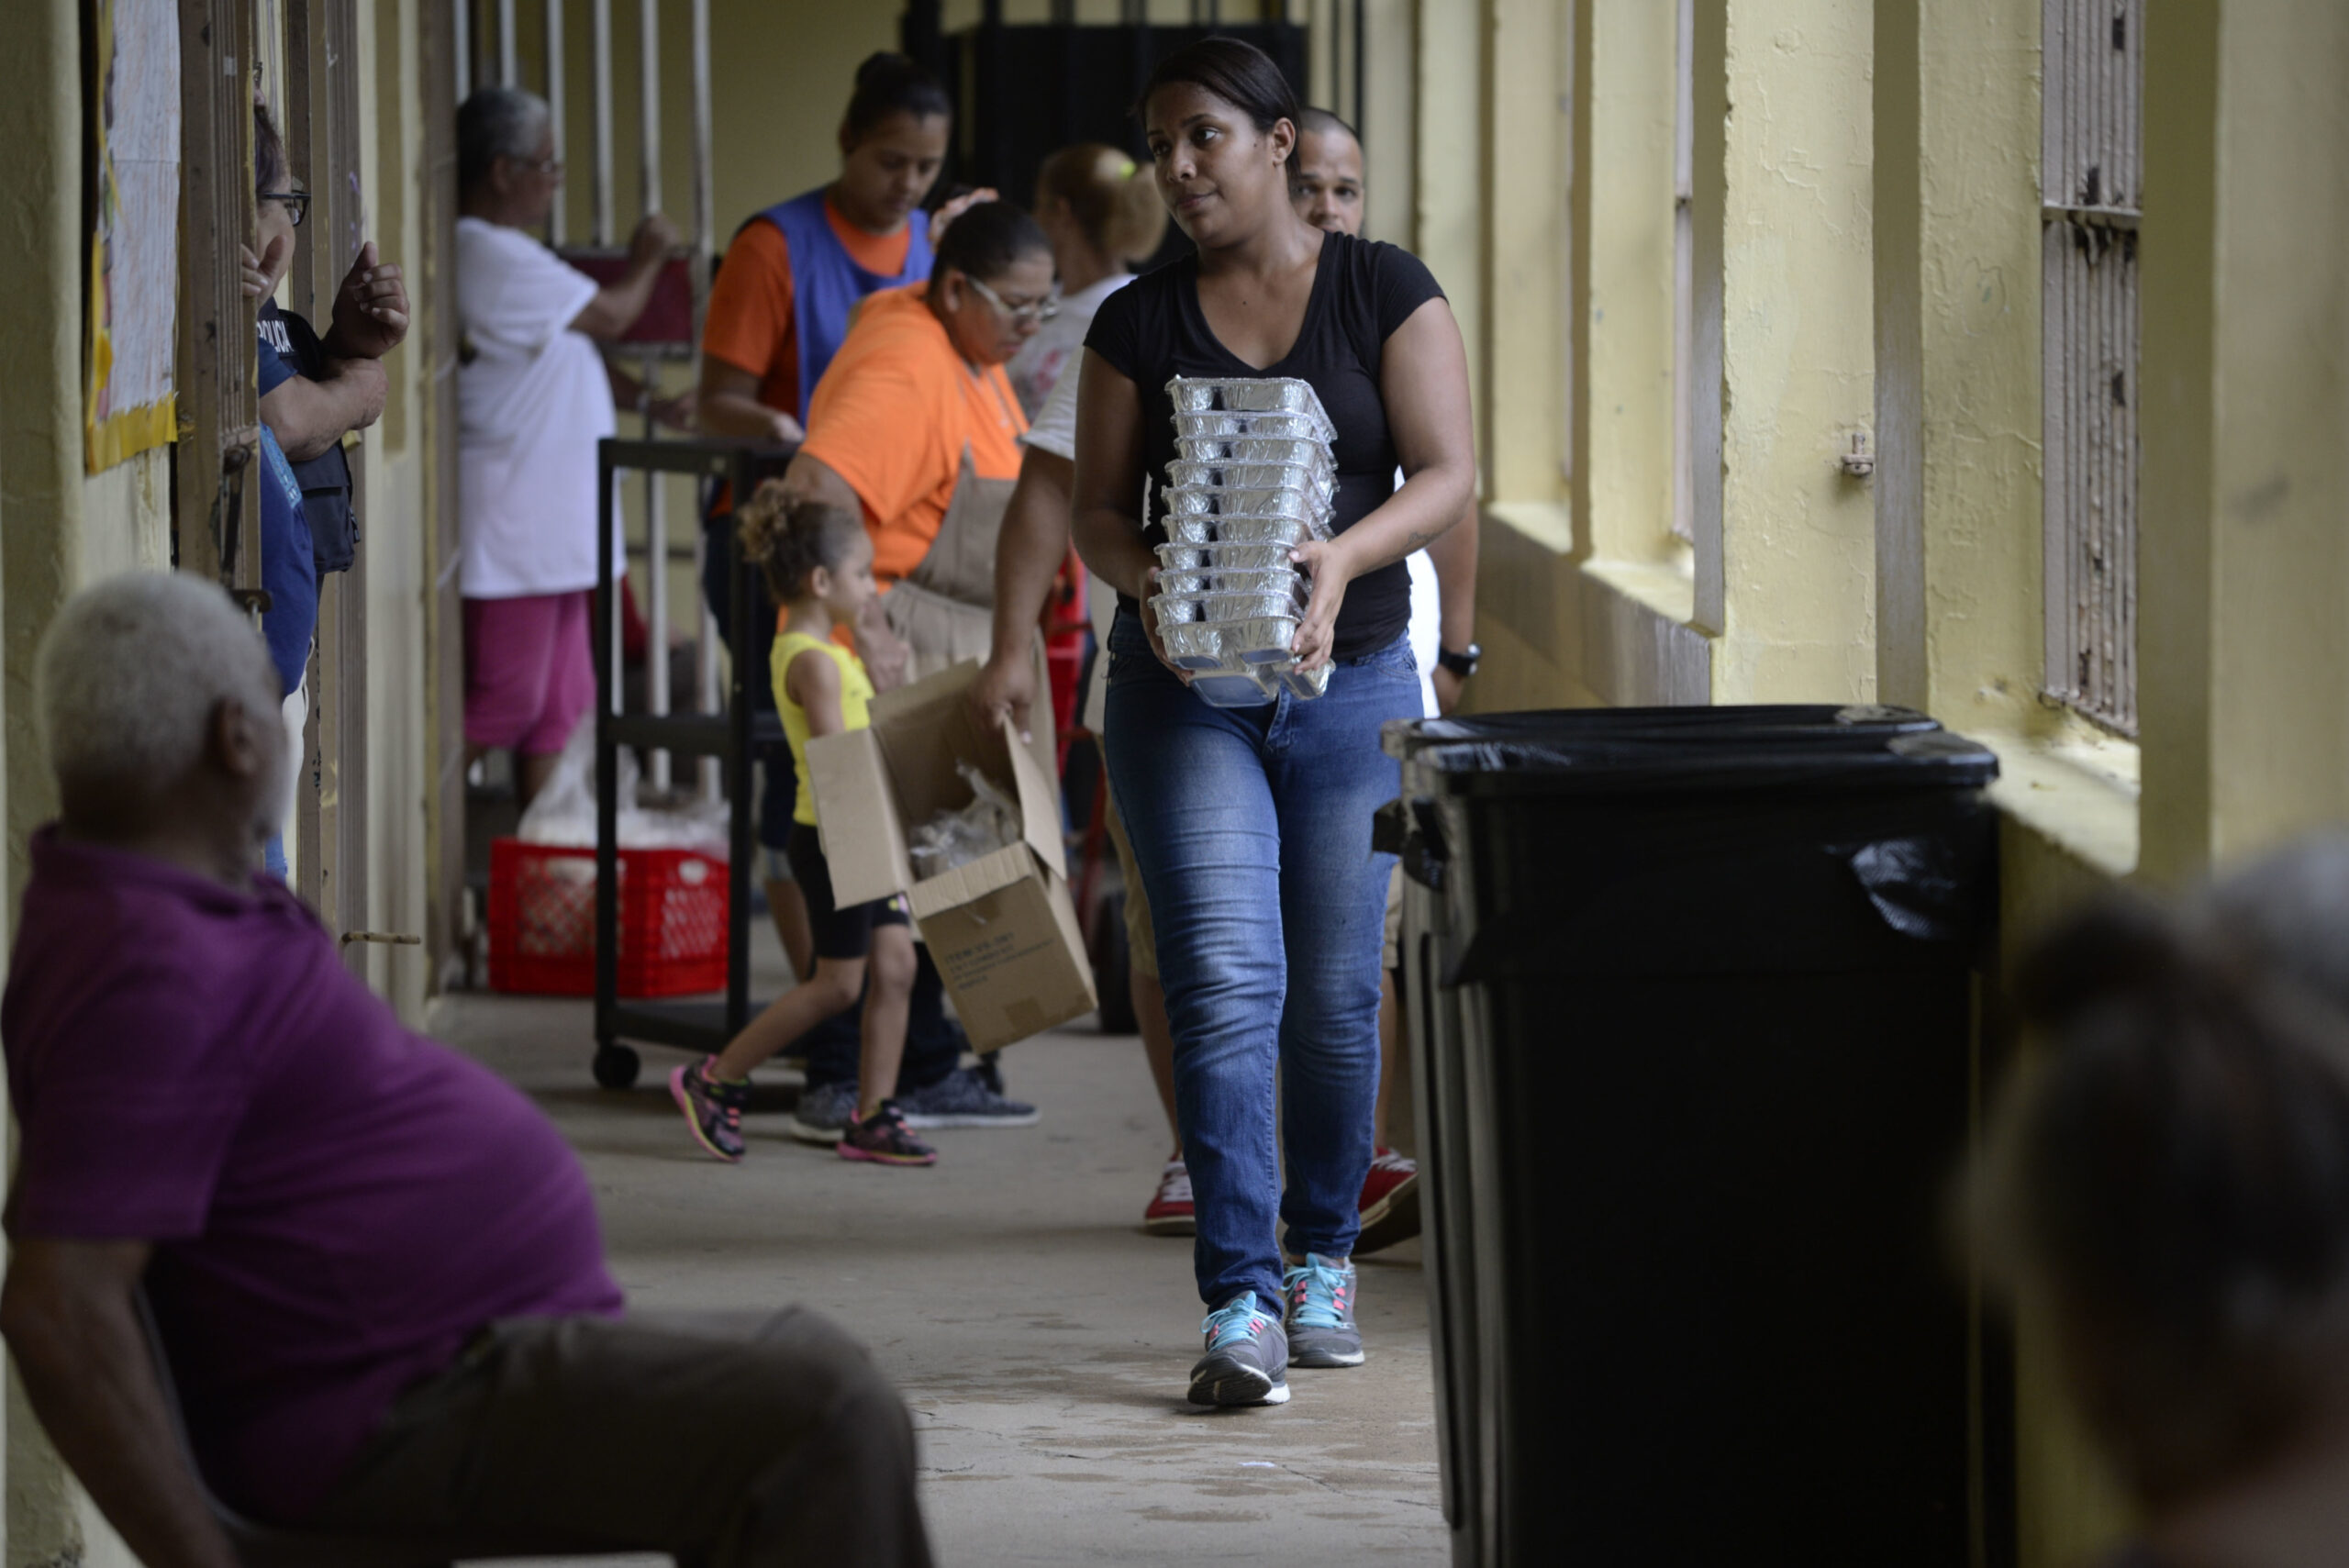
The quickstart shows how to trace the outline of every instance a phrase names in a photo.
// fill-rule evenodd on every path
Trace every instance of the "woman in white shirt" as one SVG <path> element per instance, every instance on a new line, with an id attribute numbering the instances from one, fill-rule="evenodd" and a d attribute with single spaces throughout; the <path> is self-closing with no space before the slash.
<path id="1" fill-rule="evenodd" d="M 1131 278 L 1127 267 L 1155 253 L 1167 226 L 1167 214 L 1148 174 L 1127 154 L 1103 143 L 1082 143 L 1061 150 L 1046 160 L 1039 173 L 1033 214 L 1052 243 L 1060 295 L 1058 309 L 1006 368 L 1024 414 L 1032 425 L 1064 370 L 1072 365 L 1100 304 Z"/>
<path id="2" fill-rule="evenodd" d="M 623 279 L 605 287 L 561 260 L 531 231 L 543 228 L 563 167 L 554 155 L 547 105 L 533 94 L 492 87 L 473 94 L 459 110 L 460 204 L 456 274 L 460 322 L 459 437 L 461 567 L 466 674 L 465 725 L 469 759 L 495 748 L 516 751 L 518 792 L 526 806 L 544 784 L 578 718 L 592 706 L 596 689 L 589 630 L 597 562 L 596 441 L 615 432 L 615 391 L 634 399 L 636 385 L 608 370 L 593 339 L 619 338 L 641 315 L 677 235 L 664 217 L 649 215 L 635 230 Z"/>

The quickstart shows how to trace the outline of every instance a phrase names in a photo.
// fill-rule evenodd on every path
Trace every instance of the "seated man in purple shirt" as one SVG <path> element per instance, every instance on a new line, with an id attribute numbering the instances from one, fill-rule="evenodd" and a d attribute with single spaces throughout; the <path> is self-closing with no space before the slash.
<path id="1" fill-rule="evenodd" d="M 284 815 L 291 772 L 275 676 L 262 640 L 218 588 L 186 576 L 133 573 L 88 590 L 61 611 L 40 649 L 37 697 L 63 817 L 38 833 L 0 1023 L 22 1146 L 5 1219 L 12 1246 L 0 1322 L 40 1421 L 110 1520 L 149 1568 L 234 1564 L 232 1548 L 178 1452 L 137 1312 L 142 1284 L 162 1334 L 203 1479 L 228 1505 L 265 1521 L 336 1534 L 412 1538 L 440 1552 L 664 1551 L 707 1564 L 928 1564 L 905 1409 L 854 1342 L 812 1314 L 654 1323 L 623 1318 L 584 1175 L 557 1132 L 523 1096 L 481 1067 L 411 1033 L 341 966 L 330 938 L 283 884 L 254 875 L 260 850 Z"/>

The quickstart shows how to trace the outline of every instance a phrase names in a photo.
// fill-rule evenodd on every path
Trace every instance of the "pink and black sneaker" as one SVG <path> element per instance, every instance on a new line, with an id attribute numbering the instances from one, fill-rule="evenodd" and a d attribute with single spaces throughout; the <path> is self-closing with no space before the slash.
<path id="1" fill-rule="evenodd" d="M 885 1101 L 871 1118 L 850 1121 L 836 1147 L 841 1159 L 895 1165 L 921 1166 L 934 1164 L 939 1157 L 935 1150 L 909 1130 L 895 1101 Z"/>
<path id="2" fill-rule="evenodd" d="M 711 1077 L 707 1070 L 716 1058 L 706 1058 L 700 1062 L 678 1067 L 670 1073 L 672 1097 L 692 1129 L 697 1141 L 713 1156 L 728 1162 L 739 1162 L 746 1151 L 740 1133 L 740 1118 L 750 1098 L 750 1083 L 729 1084 Z"/>

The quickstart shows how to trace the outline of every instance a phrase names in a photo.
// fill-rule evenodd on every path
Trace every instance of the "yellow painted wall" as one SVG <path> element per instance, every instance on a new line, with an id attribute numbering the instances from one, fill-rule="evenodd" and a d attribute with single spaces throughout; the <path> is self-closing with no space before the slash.
<path id="1" fill-rule="evenodd" d="M 78 586 L 123 570 L 168 562 L 168 454 L 150 451 L 94 478 L 84 473 L 82 435 L 82 102 L 78 10 L 72 0 L 24 0 L 10 11 L 10 47 L 0 54 L 0 139 L 12 151 L 0 174 L 0 747 L 5 749 L 6 896 L 0 907 L 0 939 L 9 934 L 26 875 L 26 835 L 55 812 L 56 796 L 38 734 L 31 681 L 34 651 L 57 608 Z M 131 1564 L 132 1558 L 71 1477 L 39 1429 L 11 1370 L 4 1419 L 7 1568 L 35 1568 L 71 1561 L 95 1568 Z"/>
<path id="2" fill-rule="evenodd" d="M 2010 951 L 2077 900 L 2132 876 L 2168 885 L 2310 825 L 2349 817 L 2349 195 L 2337 164 L 2349 135 L 2349 13 L 2325 1 L 2165 0 L 2149 32 L 2140 556 L 2143 744 L 2112 739 L 2043 698 L 2038 1 L 1698 0 L 1698 208 L 1711 221 L 1712 359 L 1698 388 L 1718 397 L 1709 467 L 1720 519 L 1690 584 L 1651 544 L 1669 446 L 1650 396 L 1671 369 L 1658 315 L 1668 282 L 1668 168 L 1657 161 L 1667 8 L 1582 0 L 1574 14 L 1572 514 L 1489 495 L 1478 611 L 1488 664 L 1470 691 L 1475 706 L 1882 695 L 1924 706 L 2000 751 L 2004 938 Z M 2125 1528 L 2126 1509 L 2063 1400 L 2043 1335 L 2022 1331 L 2017 1441 L 2023 1562 L 2042 1568 L 2090 1560 Z M 1497 187 L 1467 211 L 1454 182 L 1471 166 L 1449 139 L 1506 91 L 1494 57 L 1472 82 L 1452 49 L 1491 8 L 1427 0 L 1419 64 L 1421 247 L 1442 276 L 1511 228 Z M 1513 313 L 1544 301 L 1489 264 L 1468 314 L 1487 353 Z M 1526 359 L 1478 372 L 1486 402 L 1554 395 Z M 1874 426 L 1881 469 L 1868 483 L 1838 476 L 1833 459 L 1852 429 Z"/>

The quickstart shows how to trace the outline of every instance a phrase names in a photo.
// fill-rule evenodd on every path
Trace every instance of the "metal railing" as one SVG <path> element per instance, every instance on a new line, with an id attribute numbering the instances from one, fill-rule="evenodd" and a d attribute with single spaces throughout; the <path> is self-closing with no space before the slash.
<path id="1" fill-rule="evenodd" d="M 617 347 L 607 351 L 634 361 L 637 375 L 649 389 L 665 363 L 688 359 L 697 383 L 699 344 L 715 250 L 709 0 L 688 0 L 692 58 L 691 150 L 693 212 L 688 248 L 693 293 L 692 330 L 689 341 Z M 562 6 L 545 6 L 540 82 L 524 84 L 516 0 L 485 0 L 495 50 L 476 50 L 474 0 L 457 0 L 459 96 L 485 84 L 532 85 L 547 99 L 555 159 L 565 159 L 569 115 Z M 670 527 L 663 471 L 643 472 L 644 546 L 629 551 L 644 562 L 643 609 L 649 631 L 648 708 L 655 717 L 671 712 L 675 703 L 666 652 L 671 636 Z M 614 69 L 611 0 L 592 0 L 588 122 L 591 146 L 589 246 L 606 249 L 615 243 Z M 663 0 L 640 0 L 636 96 L 637 100 L 640 217 L 660 210 L 663 195 L 663 150 L 661 76 Z M 719 639 L 709 606 L 700 603 L 697 615 L 696 689 L 703 709 L 717 706 L 720 679 Z M 558 183 L 547 239 L 560 250 L 572 241 L 564 188 Z M 650 757 L 650 781 L 663 789 L 671 784 L 671 756 L 662 749 Z M 705 760 L 698 783 L 706 796 L 716 798 L 720 782 L 715 762 Z M 646 443 L 662 439 L 649 406 L 641 412 L 640 437 Z M 700 582 L 703 547 L 696 528 L 696 582 Z M 495 73 L 475 72 L 486 54 L 495 61 Z M 611 658 L 618 659 L 618 639 L 613 639 Z"/>

